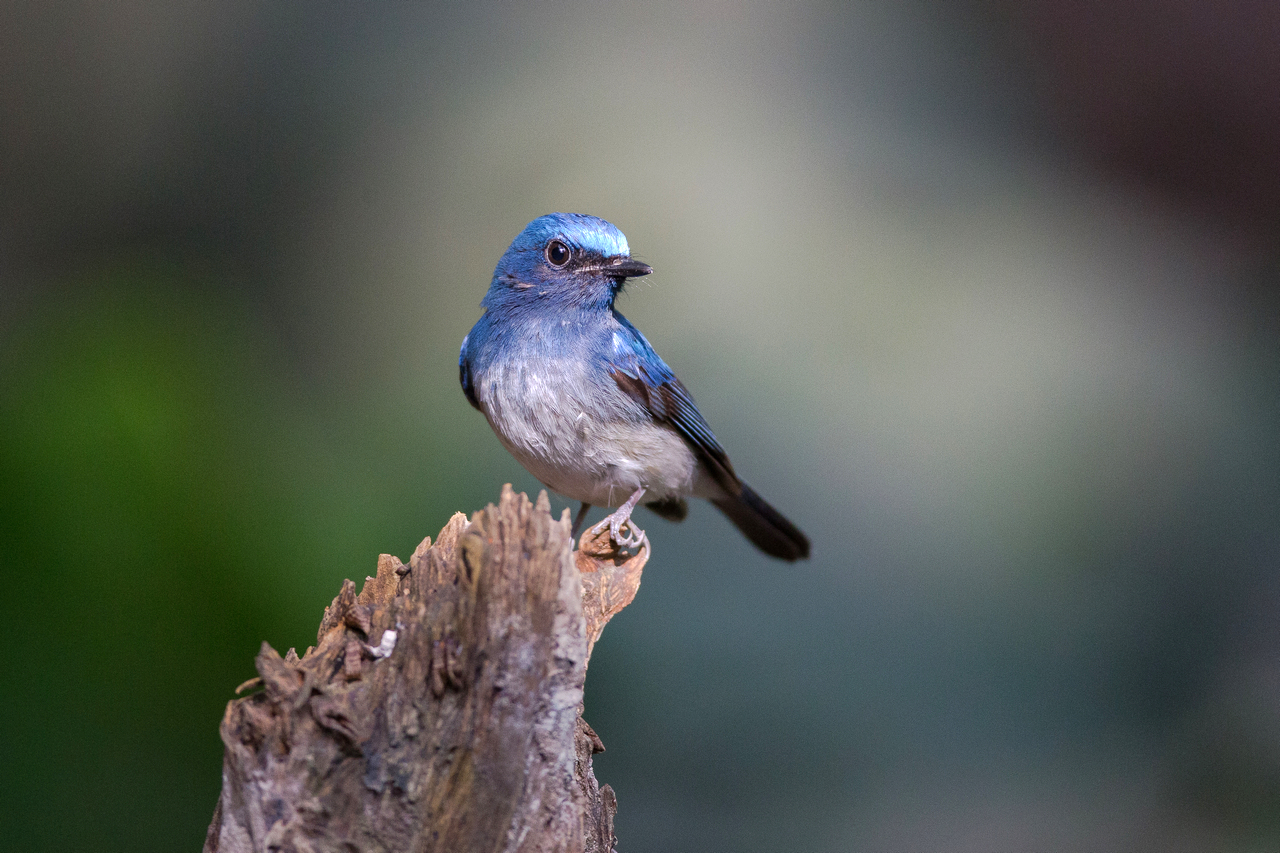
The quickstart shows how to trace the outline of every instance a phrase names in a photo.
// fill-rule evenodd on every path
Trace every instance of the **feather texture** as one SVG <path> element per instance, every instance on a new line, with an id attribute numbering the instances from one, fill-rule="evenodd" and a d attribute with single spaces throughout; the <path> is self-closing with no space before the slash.
<path id="1" fill-rule="evenodd" d="M 809 542 L 802 532 L 740 480 L 728 456 L 697 407 L 690 393 L 640 332 L 614 308 L 614 299 L 628 276 L 648 274 L 649 267 L 631 259 L 626 238 L 608 221 L 577 214 L 551 214 L 531 222 L 502 256 L 482 305 L 486 310 L 463 341 L 459 359 L 459 379 L 468 402 L 483 413 L 504 446 L 536 477 L 560 494 L 593 505 L 618 507 L 642 489 L 648 506 L 664 518 L 681 521 L 688 510 L 684 498 L 691 495 L 711 500 L 761 551 L 788 561 L 809 556 Z"/>

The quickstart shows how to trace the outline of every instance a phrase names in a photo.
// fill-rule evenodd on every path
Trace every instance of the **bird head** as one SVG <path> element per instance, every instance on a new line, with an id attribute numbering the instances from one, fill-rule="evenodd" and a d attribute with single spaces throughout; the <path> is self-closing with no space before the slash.
<path id="1" fill-rule="evenodd" d="M 648 265 L 632 259 L 626 237 L 611 223 L 588 214 L 551 213 L 531 221 L 511 244 L 498 263 L 490 288 L 482 304 L 487 308 L 517 307 L 550 304 L 584 308 L 609 308 L 626 279 L 649 274 L 653 270 Z"/>

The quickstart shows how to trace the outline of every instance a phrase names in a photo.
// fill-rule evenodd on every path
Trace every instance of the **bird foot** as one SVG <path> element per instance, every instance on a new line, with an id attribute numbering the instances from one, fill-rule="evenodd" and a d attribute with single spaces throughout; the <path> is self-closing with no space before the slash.
<path id="1" fill-rule="evenodd" d="M 596 535 L 608 529 L 612 540 L 619 550 L 638 548 L 643 545 L 647 538 L 646 533 L 635 525 L 629 517 L 623 518 L 618 517 L 620 513 L 615 512 L 601 521 L 590 529 L 591 535 Z M 624 526 L 627 532 L 623 533 Z"/>
<path id="2" fill-rule="evenodd" d="M 619 550 L 632 548 L 639 549 L 647 539 L 646 533 L 635 525 L 630 516 L 632 511 L 647 490 L 640 488 L 623 505 L 589 530 L 593 536 L 602 532 L 607 527 L 610 533 L 610 537 Z M 628 532 L 624 535 L 622 531 L 625 526 Z"/>

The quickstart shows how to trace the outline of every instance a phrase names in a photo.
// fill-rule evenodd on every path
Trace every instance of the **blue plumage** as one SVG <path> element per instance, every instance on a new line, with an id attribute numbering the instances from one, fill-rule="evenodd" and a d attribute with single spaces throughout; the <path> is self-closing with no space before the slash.
<path id="1" fill-rule="evenodd" d="M 631 511 L 642 498 L 658 514 L 677 520 L 684 517 L 684 498 L 689 495 L 710 499 L 758 548 L 787 561 L 809 556 L 808 538 L 738 478 L 726 454 L 688 392 L 639 331 L 614 309 L 614 300 L 628 278 L 649 274 L 650 267 L 632 259 L 625 236 L 614 225 L 591 215 L 555 213 L 535 219 L 517 237 L 500 260 L 482 304 L 486 310 L 462 343 L 459 362 L 460 382 L 468 401 L 485 415 L 501 442 L 531 473 L 554 490 L 583 503 L 574 532 L 591 504 L 620 508 L 604 520 L 619 546 L 639 546 L 645 535 L 629 522 Z"/>

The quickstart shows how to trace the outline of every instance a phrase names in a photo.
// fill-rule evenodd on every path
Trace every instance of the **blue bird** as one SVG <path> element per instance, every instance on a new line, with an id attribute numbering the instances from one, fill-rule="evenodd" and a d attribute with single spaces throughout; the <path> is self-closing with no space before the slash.
<path id="1" fill-rule="evenodd" d="M 608 527 L 613 541 L 621 548 L 640 547 L 646 536 L 629 518 L 640 501 L 664 518 L 679 521 L 687 514 L 686 496 L 704 497 L 720 509 L 750 541 L 767 554 L 790 561 L 810 556 L 807 537 L 741 480 L 687 390 L 634 326 L 614 308 L 615 300 L 627 279 L 652 273 L 650 266 L 633 259 L 625 236 L 611 223 L 590 215 L 555 213 L 533 219 L 511 244 L 498 263 L 482 305 L 485 311 L 462 343 L 459 362 L 461 386 L 470 404 L 484 414 L 501 442 L 529 472 L 553 490 L 582 503 L 573 527 L 575 537 L 592 504 L 617 509 L 592 530 Z"/>

